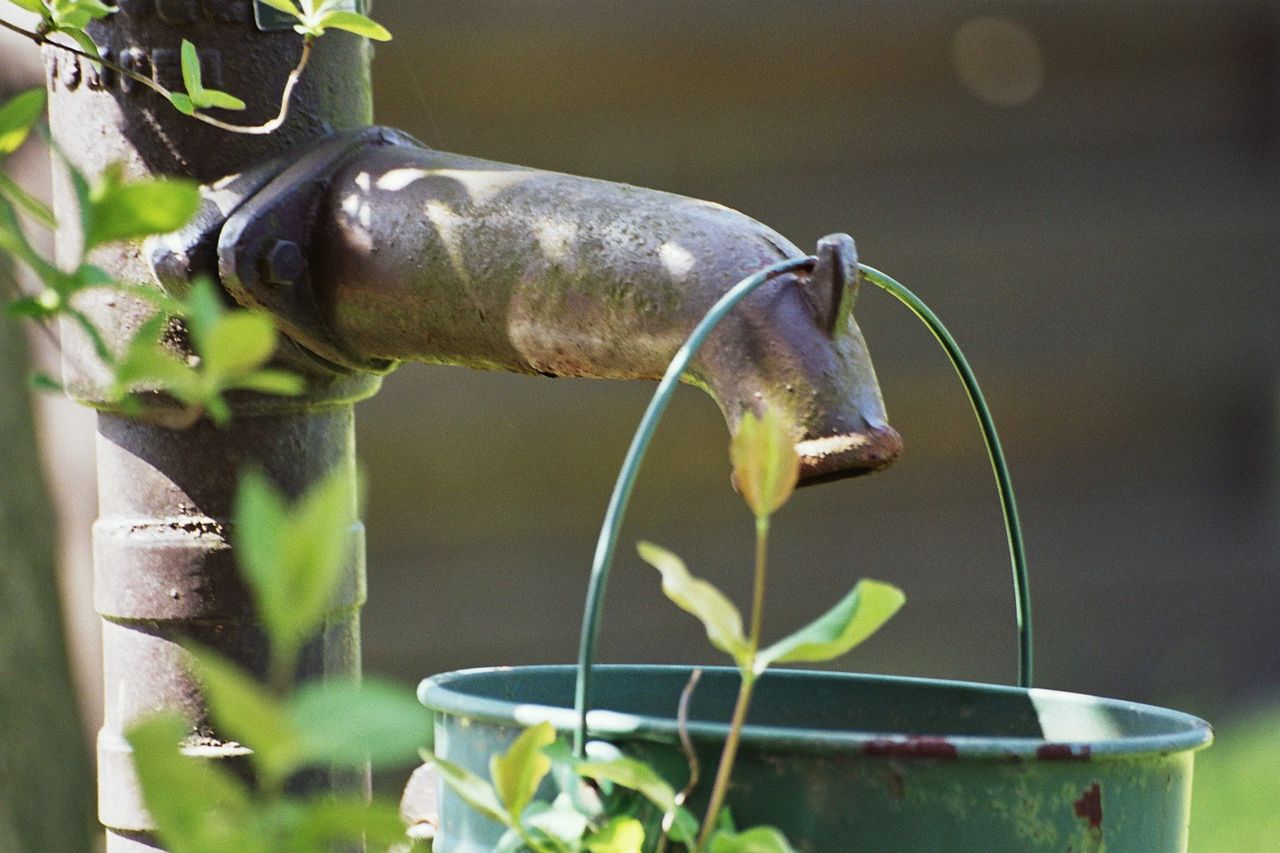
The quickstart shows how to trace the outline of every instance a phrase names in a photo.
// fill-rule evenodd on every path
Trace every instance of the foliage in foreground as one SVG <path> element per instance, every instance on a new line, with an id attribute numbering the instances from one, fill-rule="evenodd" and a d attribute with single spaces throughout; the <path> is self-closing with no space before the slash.
<path id="1" fill-rule="evenodd" d="M 7 282 L 13 297 L 5 306 L 8 316 L 48 325 L 64 319 L 88 339 L 99 362 L 112 378 L 105 397 L 127 412 L 139 410 L 138 394 L 166 393 L 180 404 L 189 423 L 205 414 L 221 425 L 231 418 L 226 394 L 240 389 L 278 395 L 296 395 L 304 389 L 301 377 L 266 366 L 277 348 L 278 334 L 269 316 L 260 311 L 228 310 L 212 283 L 200 281 L 179 299 L 149 287 L 118 282 L 91 261 L 91 253 L 103 245 L 168 233 L 184 226 L 196 211 L 201 197 L 194 182 L 174 179 L 125 180 L 120 166 L 109 167 L 93 184 L 71 164 L 64 162 L 77 202 L 80 249 L 73 263 L 60 267 L 42 255 L 28 237 L 19 213 L 50 229 L 58 227 L 52 211 L 9 180 L 0 181 L 0 249 L 22 264 L 39 284 L 38 292 L 27 294 L 14 282 Z M 153 306 L 153 314 L 118 351 L 108 343 L 85 308 L 85 302 L 105 295 L 126 294 Z M 19 149 L 45 114 L 44 91 L 32 88 L 0 106 L 0 160 Z M 185 337 L 198 357 L 192 362 L 182 359 L 166 343 L 176 337 Z M 47 377 L 36 377 L 38 386 L 57 389 L 57 382 Z"/>
<path id="2" fill-rule="evenodd" d="M 430 737 L 431 718 L 408 689 L 377 679 L 335 679 L 297 685 L 293 677 L 304 640 L 320 631 L 350 552 L 355 503 L 349 475 L 336 471 L 292 506 L 257 472 L 243 476 L 237 500 L 234 537 L 244 577 L 253 594 L 269 640 L 270 654 L 268 683 L 208 649 L 188 643 L 194 673 L 201 681 L 216 731 L 246 747 L 254 783 L 199 755 L 190 722 L 172 711 L 139 722 L 127 731 L 146 802 L 162 840 L 175 853 L 260 853 L 324 851 L 363 839 L 372 850 L 409 846 L 395 802 L 379 799 L 367 802 L 356 784 L 348 794 L 296 795 L 288 783 L 303 770 L 338 773 L 358 780 L 368 764 L 377 769 L 408 765 Z"/>
<path id="3" fill-rule="evenodd" d="M 585 756 L 577 757 L 557 743 L 555 731 L 547 723 L 525 730 L 505 755 L 490 758 L 490 782 L 437 756 L 432 756 L 446 784 L 474 810 L 508 828 L 497 850 L 507 853 L 639 853 L 677 845 L 679 849 L 717 853 L 793 853 L 793 848 L 778 829 L 762 825 L 738 832 L 724 804 L 755 683 L 772 663 L 828 662 L 843 655 L 877 631 L 906 601 L 900 590 L 878 581 L 863 580 L 827 613 L 789 636 L 761 649 L 769 525 L 772 515 L 789 499 L 798 482 L 799 460 L 783 416 L 775 409 L 767 409 L 762 418 L 748 412 L 737 429 L 731 447 L 735 481 L 755 517 L 756 548 L 754 595 L 749 625 L 735 605 L 712 584 L 693 575 L 676 555 L 648 542 L 639 544 L 640 555 L 662 575 L 662 589 L 669 599 L 702 622 L 711 644 L 732 659 L 740 673 L 740 691 L 702 822 L 683 805 L 697 783 L 697 769 L 691 763 L 689 784 L 679 793 L 652 769 L 604 743 L 587 744 Z M 551 803 L 535 799 L 540 783 L 552 778 L 560 791 Z M 695 690 L 696 678 L 685 691 Z"/>

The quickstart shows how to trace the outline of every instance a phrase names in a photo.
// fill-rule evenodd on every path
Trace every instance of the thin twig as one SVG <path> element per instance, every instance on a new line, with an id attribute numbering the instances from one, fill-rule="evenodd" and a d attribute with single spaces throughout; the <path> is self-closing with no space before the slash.
<path id="1" fill-rule="evenodd" d="M 703 673 L 702 669 L 696 667 L 692 672 L 689 680 L 682 692 L 678 707 L 677 721 L 679 739 L 690 770 L 689 781 L 675 798 L 676 805 L 682 805 L 697 786 L 700 780 L 700 764 L 688 730 L 688 720 L 689 706 L 695 689 Z"/>
<path id="2" fill-rule="evenodd" d="M 661 831 L 655 853 L 665 853 L 668 842 L 668 837 L 676 819 L 679 809 L 696 788 L 700 780 L 700 763 L 688 731 L 689 706 L 695 689 L 703 673 L 702 668 L 695 668 L 681 693 L 677 713 L 677 730 L 682 749 L 689 767 L 689 778 L 687 784 L 674 798 L 675 807 L 663 816 Z"/>
<path id="3" fill-rule="evenodd" d="M 292 94 L 308 64 L 314 37 L 309 35 L 304 37 L 301 55 L 297 64 L 287 77 L 282 93 L 279 111 L 275 117 L 262 124 L 254 126 L 239 125 L 220 120 L 197 110 L 189 115 L 193 119 L 225 131 L 249 135 L 267 135 L 280 128 L 287 121 Z M 49 45 L 106 67 L 150 89 L 168 101 L 173 93 L 152 78 L 107 59 L 93 55 L 79 47 L 52 40 L 49 36 L 27 30 L 1 18 L 0 26 L 29 39 L 38 45 Z"/>

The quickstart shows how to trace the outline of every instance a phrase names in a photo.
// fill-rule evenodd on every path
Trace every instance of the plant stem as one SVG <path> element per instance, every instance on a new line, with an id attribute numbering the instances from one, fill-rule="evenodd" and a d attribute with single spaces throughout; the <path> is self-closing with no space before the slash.
<path id="1" fill-rule="evenodd" d="M 714 829 L 726 796 L 741 737 L 758 674 L 755 669 L 760 641 L 766 585 L 767 544 L 769 521 L 768 515 L 760 515 L 756 522 L 756 550 L 754 588 L 746 661 L 741 670 L 741 681 L 739 691 L 703 824 L 700 830 L 695 852 L 704 849 Z"/>
<path id="2" fill-rule="evenodd" d="M 282 93 L 279 111 L 275 117 L 262 124 L 254 126 L 239 125 L 223 121 L 198 111 L 189 114 L 191 118 L 225 131 L 249 135 L 267 135 L 280 128 L 287 120 L 292 94 L 309 61 L 314 37 L 309 35 L 304 38 L 300 60 L 287 77 Z M 74 46 L 52 40 L 48 35 L 27 30 L 1 18 L 0 26 L 29 39 L 38 45 L 49 45 L 101 65 L 146 87 L 169 101 L 172 92 L 152 78 Z"/>

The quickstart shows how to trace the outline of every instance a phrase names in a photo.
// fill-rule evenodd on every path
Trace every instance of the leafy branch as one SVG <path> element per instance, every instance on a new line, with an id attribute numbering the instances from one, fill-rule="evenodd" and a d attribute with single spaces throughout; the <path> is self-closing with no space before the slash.
<path id="1" fill-rule="evenodd" d="M 93 185 L 70 163 L 66 164 L 76 201 L 82 239 L 78 258 L 68 271 L 43 258 L 28 238 L 18 214 L 20 208 L 42 223 L 54 217 L 42 203 L 0 181 L 0 248 L 30 270 L 42 287 L 36 294 L 19 293 L 5 306 L 9 317 L 33 320 L 44 327 L 60 317 L 68 319 L 87 337 L 97 357 L 114 377 L 107 398 L 127 411 L 139 409 L 136 393 L 164 391 L 184 405 L 192 421 L 203 412 L 220 425 L 231 419 L 225 394 L 236 389 L 290 396 L 304 390 L 300 376 L 267 367 L 279 340 L 274 324 L 264 311 L 228 311 L 211 282 L 199 281 L 180 301 L 150 287 L 121 284 L 88 260 L 91 251 L 105 244 L 167 233 L 184 226 L 199 206 L 199 194 L 194 182 L 169 179 L 125 180 L 121 165 L 109 166 Z M 105 288 L 148 301 L 156 310 L 117 354 L 79 304 L 81 295 Z M 44 92 L 33 88 L 0 106 L 0 159 L 20 148 L 44 112 Z M 162 343 L 175 319 L 182 319 L 196 359 L 193 363 L 178 357 Z M 40 387 L 57 387 L 47 376 L 38 378 Z"/>
<path id="2" fill-rule="evenodd" d="M 387 41 L 392 37 L 385 28 L 363 15 L 335 8 L 341 0 L 301 0 L 301 6 L 289 0 L 262 0 L 265 4 L 292 17 L 296 22 L 293 29 L 304 37 L 299 59 L 285 80 L 276 117 L 257 125 L 242 125 L 225 121 L 203 112 L 206 108 L 240 112 L 247 107 L 242 99 L 220 90 L 205 88 L 198 51 L 193 43 L 185 39 L 181 43 L 181 66 L 185 92 L 171 91 L 154 78 L 104 58 L 84 27 L 117 11 L 116 7 L 107 6 L 96 0 L 8 0 L 13 4 L 42 17 L 34 32 L 0 18 L 0 25 L 40 45 L 48 44 L 90 61 L 97 67 L 109 69 L 157 93 L 183 114 L 224 131 L 250 135 L 267 135 L 280 128 L 287 120 L 293 93 L 309 62 L 315 40 L 330 30 L 341 30 L 374 40 Z M 76 45 L 52 40 L 57 33 L 68 36 Z"/>
<path id="3" fill-rule="evenodd" d="M 295 685 L 294 676 L 302 640 L 322 630 L 350 551 L 355 499 L 350 472 L 334 471 L 292 504 L 259 473 L 242 475 L 232 526 L 244 578 L 255 599 L 271 649 L 271 676 L 266 684 L 235 663 L 200 645 L 185 643 L 219 735 L 247 748 L 256 783 L 251 785 L 219 764 L 187 755 L 192 723 L 173 711 L 140 720 L 127 731 L 146 804 L 156 822 L 158 837 L 175 853 L 277 853 L 318 853 L 363 840 L 373 848 L 407 850 L 406 830 L 394 802 L 379 798 L 367 803 L 359 793 L 299 797 L 288 792 L 289 779 L 307 767 L 354 771 L 398 767 L 412 761 L 418 748 L 430 739 L 431 717 L 408 690 L 382 679 L 338 679 Z"/>
<path id="4" fill-rule="evenodd" d="M 742 615 L 735 605 L 713 585 L 692 575 L 677 555 L 650 543 L 639 543 L 639 555 L 661 573 L 664 594 L 680 607 L 701 620 L 712 645 L 731 656 L 740 672 L 740 687 L 695 850 L 716 853 L 735 850 L 788 851 L 788 846 L 768 846 L 773 829 L 764 827 L 733 835 L 732 847 L 720 825 L 720 818 L 756 681 L 774 663 L 823 662 L 839 658 L 878 630 L 904 604 L 905 596 L 893 585 L 862 579 L 845 598 L 815 622 L 761 650 L 763 612 L 766 588 L 768 534 L 772 515 L 783 506 L 795 490 L 800 463 L 783 416 L 772 408 L 760 416 L 747 412 L 734 434 L 731 446 L 735 482 L 755 517 L 755 561 L 752 605 L 749 626 L 744 634 Z"/>
<path id="5" fill-rule="evenodd" d="M 499 853 L 636 853 L 667 850 L 669 845 L 696 853 L 796 853 L 784 835 L 772 826 L 754 826 L 739 831 L 724 803 L 756 683 L 772 664 L 831 661 L 851 650 L 881 627 L 905 603 L 903 593 L 891 585 L 863 579 L 839 603 L 807 626 L 770 645 L 762 646 L 768 535 L 771 518 L 790 498 L 798 480 L 799 462 L 785 419 L 774 409 L 759 416 L 748 412 L 737 428 L 731 446 L 735 482 L 755 517 L 756 546 L 753 598 L 749 623 L 729 598 L 710 583 L 692 575 L 677 555 L 650 543 L 639 543 L 639 554 L 660 572 L 666 597 L 701 621 L 712 645 L 732 658 L 740 673 L 740 688 L 704 816 L 700 822 L 683 804 L 698 784 L 700 769 L 687 733 L 688 703 L 700 672 L 696 671 L 681 695 L 676 724 L 690 770 L 688 783 L 679 793 L 650 766 L 627 756 L 608 743 L 588 742 L 582 759 L 560 741 L 548 722 L 524 730 L 504 753 L 490 756 L 488 780 L 439 756 L 423 754 L 437 766 L 443 782 L 474 811 L 507 828 L 495 850 Z M 557 794 L 549 801 L 536 798 L 542 786 L 554 783 Z"/>

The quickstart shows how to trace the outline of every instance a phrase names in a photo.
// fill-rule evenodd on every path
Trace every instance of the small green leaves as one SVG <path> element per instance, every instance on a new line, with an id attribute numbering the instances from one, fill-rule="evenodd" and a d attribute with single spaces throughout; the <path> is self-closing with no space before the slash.
<path id="1" fill-rule="evenodd" d="M 905 602 L 905 595 L 897 587 L 877 581 L 864 579 L 859 582 L 850 593 L 828 612 L 804 628 L 761 651 L 756 660 L 756 672 L 763 672 L 771 663 L 824 662 L 838 658 L 868 638 L 887 622 Z"/>
<path id="2" fill-rule="evenodd" d="M 358 768 L 368 762 L 375 770 L 403 766 L 412 761 L 419 749 L 430 743 L 433 734 L 430 713 L 417 701 L 412 692 L 392 682 L 370 678 L 362 682 L 335 680 L 311 683 L 300 688 L 289 703 L 289 717 L 300 747 L 300 760 L 303 764 Z"/>
<path id="3" fill-rule="evenodd" d="M 692 576 L 682 560 L 672 552 L 648 542 L 640 542 L 637 547 L 640 556 L 662 574 L 662 588 L 665 595 L 679 607 L 702 621 L 710 641 L 715 647 L 727 653 L 742 667 L 746 667 L 749 661 L 750 649 L 744 633 L 741 613 L 734 604 L 710 583 Z"/>
<path id="4" fill-rule="evenodd" d="M 171 104 L 181 113 L 188 116 L 193 116 L 197 110 L 192 100 L 188 95 L 178 92 L 168 92 L 168 98 Z"/>
<path id="5" fill-rule="evenodd" d="M 365 16 L 356 13 L 343 11 L 332 11 L 320 15 L 314 24 L 303 24 L 299 31 L 319 35 L 328 29 L 344 30 L 375 41 L 389 41 L 392 37 L 389 31 L 379 24 Z"/>
<path id="6" fill-rule="evenodd" d="M 45 17 L 53 29 L 73 35 L 78 31 L 82 31 L 89 22 L 109 16 L 117 11 L 116 7 L 106 5 L 98 0 L 45 0 Z M 92 52 L 96 55 L 96 48 Z"/>
<path id="7" fill-rule="evenodd" d="M 27 138 L 31 130 L 44 113 L 45 93 L 42 88 L 33 88 L 16 95 L 0 106 L 0 158 L 17 150 Z"/>
<path id="8" fill-rule="evenodd" d="M 405 841 L 404 827 L 394 803 L 379 801 L 368 803 L 358 797 L 255 798 L 242 782 L 207 758 L 190 757 L 179 751 L 189 727 L 179 715 L 169 712 L 136 723 L 127 733 L 145 800 L 156 823 L 158 835 L 168 848 L 183 853 L 306 853 L 334 849 L 334 844 L 366 841 L 383 849 Z M 248 679 L 226 663 L 225 674 L 238 681 Z M 261 745 L 268 733 L 259 733 L 255 761 L 261 761 Z M 235 704 L 214 709 L 216 714 L 227 715 Z M 219 695 L 219 702 L 227 703 L 227 695 Z"/>
<path id="9" fill-rule="evenodd" d="M 643 825 L 636 818 L 621 816 L 611 820 L 596 833 L 586 839 L 585 846 L 587 853 L 641 853 L 645 837 Z"/>
<path id="10" fill-rule="evenodd" d="M 576 770 L 580 776 L 599 782 L 610 782 L 639 793 L 665 813 L 676 808 L 676 791 L 653 768 L 641 761 L 625 756 L 613 749 L 614 754 L 608 757 L 596 757 L 577 763 Z"/>
<path id="11" fill-rule="evenodd" d="M 212 386 L 227 387 L 234 385 L 237 378 L 251 374 L 271 357 L 277 343 L 277 333 L 269 317 L 263 313 L 247 311 L 233 311 L 219 316 L 203 335 L 203 347 L 200 353 L 205 380 Z"/>
<path id="12" fill-rule="evenodd" d="M 60 306 L 65 290 L 66 277 L 58 270 L 50 264 L 36 251 L 27 238 L 13 205 L 2 195 L 0 195 L 0 251 L 6 252 L 32 269 L 45 283 L 47 287 L 54 290 L 54 294 L 41 302 L 49 308 L 51 300 Z"/>
<path id="13" fill-rule="evenodd" d="M 344 4 L 339 0 L 300 0 L 300 4 L 291 0 L 261 0 L 264 4 L 296 19 L 295 31 L 306 36 L 315 37 L 321 36 L 329 29 L 343 30 L 372 40 L 389 41 L 392 35 L 384 27 L 365 16 L 343 8 Z"/>
<path id="14" fill-rule="evenodd" d="M 715 833 L 710 839 L 708 849 L 710 853 L 795 853 L 794 849 L 777 829 L 765 826 L 759 826 L 737 833 L 722 830 Z"/>
<path id="15" fill-rule="evenodd" d="M 0 172 L 0 195 L 8 198 L 46 228 L 53 229 L 58 225 L 51 209 L 41 201 L 29 193 L 15 181 L 4 174 Z"/>
<path id="16" fill-rule="evenodd" d="M 464 768 L 437 757 L 433 759 L 440 773 L 440 778 L 469 806 L 479 813 L 505 826 L 512 826 L 511 819 L 500 801 L 493 787 L 487 782 Z"/>
<path id="17" fill-rule="evenodd" d="M 199 207 L 200 198 L 196 182 L 176 179 L 148 179 L 131 182 L 124 182 L 119 166 L 106 170 L 88 195 L 87 205 L 82 205 L 84 251 L 108 242 L 133 239 L 175 231 L 187 223 Z"/>
<path id="18" fill-rule="evenodd" d="M 795 451 L 793 439 L 784 417 L 777 408 L 767 408 L 761 418 L 748 411 L 740 420 L 731 442 L 731 456 L 736 484 L 743 497 L 758 519 L 766 519 L 785 503 L 795 489 L 799 473 L 799 458 Z"/>
<path id="19" fill-rule="evenodd" d="M 194 659 L 194 668 L 210 707 L 214 721 L 221 733 L 254 749 L 253 760 L 261 772 L 274 783 L 280 781 L 296 768 L 301 750 L 295 727 L 291 724 L 285 707 L 249 674 L 221 656 L 202 648 L 194 647 L 189 649 Z"/>
<path id="20" fill-rule="evenodd" d="M 185 318 L 191 342 L 201 360 L 194 365 L 178 359 L 162 345 L 159 338 L 169 322 L 164 315 L 157 315 L 139 330 L 116 366 L 116 394 L 118 398 L 137 390 L 163 390 L 197 412 L 203 409 L 216 423 L 225 424 L 230 420 L 230 409 L 223 396 L 229 390 L 249 390 L 286 396 L 302 392 L 303 380 L 294 374 L 263 367 L 275 350 L 277 335 L 274 325 L 264 312 L 245 310 L 229 311 L 225 309 L 212 284 L 202 278 L 192 289 L 185 302 L 168 306 Z"/>
<path id="21" fill-rule="evenodd" d="M 157 823 L 159 835 L 168 847 L 190 853 L 217 853 L 228 850 L 243 850 L 249 834 L 244 822 L 252 809 L 249 792 L 242 782 L 210 762 L 181 754 L 180 748 L 190 729 L 181 715 L 170 712 L 140 722 L 128 730 L 127 738 L 133 750 L 134 762 L 146 803 Z M 261 845 L 251 841 L 248 850 L 262 850 Z"/>
<path id="22" fill-rule="evenodd" d="M 243 475 L 235 504 L 235 524 L 233 538 L 238 549 L 243 573 L 254 593 L 255 600 L 271 640 L 278 667 L 290 671 L 303 641 L 314 631 L 326 613 L 349 554 L 351 528 L 355 519 L 355 494 L 349 471 L 336 470 L 306 493 L 296 504 L 291 507 L 261 472 L 251 471 Z"/>
<path id="23" fill-rule="evenodd" d="M 296 17 L 300 16 L 301 13 L 296 3 L 291 0 L 260 0 L 263 4 L 286 14 Z"/>
<path id="24" fill-rule="evenodd" d="M 253 760 L 268 785 L 277 785 L 296 770 L 310 766 L 361 768 L 367 763 L 377 769 L 401 766 L 412 762 L 417 750 L 432 739 L 430 714 L 418 703 L 410 691 L 388 681 L 329 680 L 307 684 L 290 697 L 275 696 L 247 672 L 208 650 L 192 647 L 194 666 L 219 731 L 253 749 Z"/>
<path id="25" fill-rule="evenodd" d="M 550 770 L 553 762 L 541 750 L 556 742 L 556 733 L 551 724 L 545 722 L 524 730 L 504 755 L 494 755 L 490 762 L 490 773 L 499 799 L 512 817 L 521 815 L 534 796 L 540 783 Z"/>
<path id="26" fill-rule="evenodd" d="M 180 112 L 191 116 L 197 109 L 215 108 L 236 111 L 244 110 L 246 106 L 244 101 L 225 92 L 204 87 L 199 54 L 194 44 L 185 38 L 181 45 L 181 68 L 186 94 L 169 92 L 169 100 Z"/>

